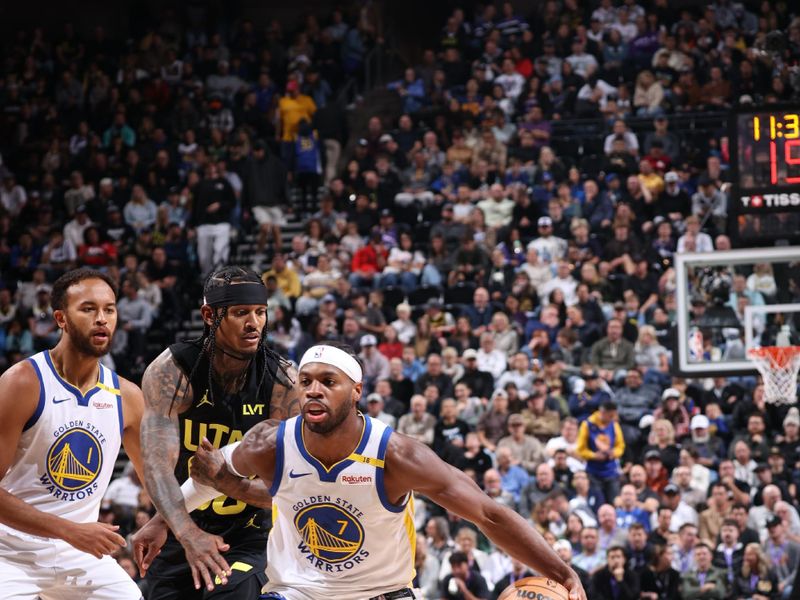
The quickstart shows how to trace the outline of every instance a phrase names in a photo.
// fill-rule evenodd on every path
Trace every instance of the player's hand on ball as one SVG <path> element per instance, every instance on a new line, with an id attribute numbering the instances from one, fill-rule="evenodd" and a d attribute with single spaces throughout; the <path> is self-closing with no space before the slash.
<path id="1" fill-rule="evenodd" d="M 227 551 L 229 547 L 220 536 L 208 534 L 199 529 L 195 529 L 192 533 L 179 539 L 185 551 L 186 559 L 191 568 L 195 589 L 201 589 L 201 578 L 209 591 L 214 590 L 214 578 L 218 576 L 223 585 L 227 583 L 227 576 L 231 574 L 231 569 L 221 553 Z"/>
<path id="2" fill-rule="evenodd" d="M 90 554 L 99 559 L 104 555 L 109 555 L 126 545 L 125 539 L 117 533 L 119 526 L 96 522 L 97 523 L 69 523 L 64 532 L 63 539 L 76 549 Z"/>
<path id="3" fill-rule="evenodd" d="M 569 600 L 587 600 L 587 595 L 577 574 L 576 574 L 566 579 L 563 583 L 564 587 L 569 591 Z"/>
<path id="4" fill-rule="evenodd" d="M 190 475 L 199 484 L 211 487 L 223 492 L 224 483 L 227 477 L 231 475 L 227 468 L 224 456 L 221 451 L 217 449 L 204 437 L 189 465 Z"/>
<path id="5" fill-rule="evenodd" d="M 160 552 L 167 538 L 168 531 L 168 527 L 166 523 L 160 515 L 157 515 L 148 521 L 138 532 L 133 535 L 132 539 L 134 559 L 139 569 L 140 576 L 144 577 L 148 569 L 152 562 Z"/>

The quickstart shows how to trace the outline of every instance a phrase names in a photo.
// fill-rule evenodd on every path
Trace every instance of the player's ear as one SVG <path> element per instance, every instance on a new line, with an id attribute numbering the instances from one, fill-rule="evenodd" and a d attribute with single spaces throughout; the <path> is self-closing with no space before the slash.
<path id="1" fill-rule="evenodd" d="M 363 387 L 363 383 L 359 382 L 354 385 L 353 388 L 352 399 L 354 403 L 358 403 L 358 402 L 362 396 Z"/>
<path id="2" fill-rule="evenodd" d="M 58 327 L 63 330 L 65 328 L 66 320 L 65 311 L 58 309 L 53 311 L 53 317 Z"/>
<path id="3" fill-rule="evenodd" d="M 209 326 L 213 325 L 215 317 L 215 310 L 210 306 L 205 304 L 200 308 L 202 318 L 205 324 Z"/>

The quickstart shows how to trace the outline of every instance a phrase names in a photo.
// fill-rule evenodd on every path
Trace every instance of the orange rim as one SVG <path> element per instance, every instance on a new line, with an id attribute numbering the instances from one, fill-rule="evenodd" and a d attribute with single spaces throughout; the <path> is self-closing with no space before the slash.
<path id="1" fill-rule="evenodd" d="M 796 357 L 800 356 L 800 346 L 765 346 L 750 349 L 748 354 L 753 358 L 769 360 L 770 364 L 779 368 L 786 368 Z"/>

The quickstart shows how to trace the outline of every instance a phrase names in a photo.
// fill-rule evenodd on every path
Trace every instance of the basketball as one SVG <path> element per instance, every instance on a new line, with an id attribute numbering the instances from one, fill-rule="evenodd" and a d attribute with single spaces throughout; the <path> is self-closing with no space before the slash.
<path id="1" fill-rule="evenodd" d="M 545 577 L 527 577 L 516 582 L 504 590 L 498 598 L 498 600 L 523 600 L 527 599 L 534 600 L 568 600 L 568 592 L 566 588 L 560 584 L 552 580 Z"/>

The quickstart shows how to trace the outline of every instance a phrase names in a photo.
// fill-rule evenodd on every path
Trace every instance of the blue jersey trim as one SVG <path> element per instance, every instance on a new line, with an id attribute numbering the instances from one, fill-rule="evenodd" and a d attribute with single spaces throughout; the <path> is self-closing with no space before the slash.
<path id="1" fill-rule="evenodd" d="M 286 425 L 286 421 L 282 421 L 278 427 L 275 451 L 275 469 L 271 486 L 268 491 L 270 495 L 274 498 L 278 492 L 281 482 L 284 465 L 284 440 Z"/>
<path id="2" fill-rule="evenodd" d="M 320 481 L 326 482 L 335 483 L 340 473 L 354 462 L 350 459 L 346 458 L 336 463 L 329 469 L 317 459 L 310 454 L 305 447 L 303 437 L 303 424 L 302 417 L 298 417 L 297 423 L 295 429 L 295 435 L 296 443 L 301 454 L 306 461 L 317 470 Z M 372 428 L 371 419 L 359 413 L 360 418 L 364 420 L 364 425 L 360 441 L 353 453 L 358 454 L 362 453 L 370 437 Z"/>
<path id="3" fill-rule="evenodd" d="M 124 425 L 123 404 L 120 385 L 119 382 L 119 377 L 115 371 L 111 371 L 112 379 L 113 384 L 115 389 L 120 390 L 120 393 L 116 395 L 117 397 L 117 405 L 119 421 L 120 430 L 120 434 L 122 437 L 124 430 Z M 101 371 L 102 373 L 102 366 Z"/>
<path id="4" fill-rule="evenodd" d="M 55 377 L 64 388 L 74 395 L 79 405 L 84 406 L 88 406 L 89 400 L 92 396 L 100 390 L 100 388 L 96 386 L 92 387 L 85 395 L 76 387 L 63 379 L 58 372 L 53 363 L 49 351 L 45 351 L 44 353 L 45 360 Z M 100 371 L 102 371 L 102 366 L 98 364 Z"/>
<path id="5" fill-rule="evenodd" d="M 25 424 L 22 431 L 26 431 L 36 424 L 42 413 L 46 402 L 44 384 L 42 375 L 38 365 L 33 358 L 29 358 L 28 360 L 35 370 L 39 383 L 39 399 L 34 413 Z"/>
<path id="6" fill-rule="evenodd" d="M 405 510 L 408 498 L 400 505 L 393 504 L 388 498 L 385 488 L 384 480 L 385 462 L 383 468 L 376 467 L 376 487 L 380 501 L 387 510 L 394 513 L 400 513 Z M 390 437 L 393 432 L 392 428 L 387 426 L 382 434 L 377 455 L 378 459 L 385 461 L 386 451 Z"/>

